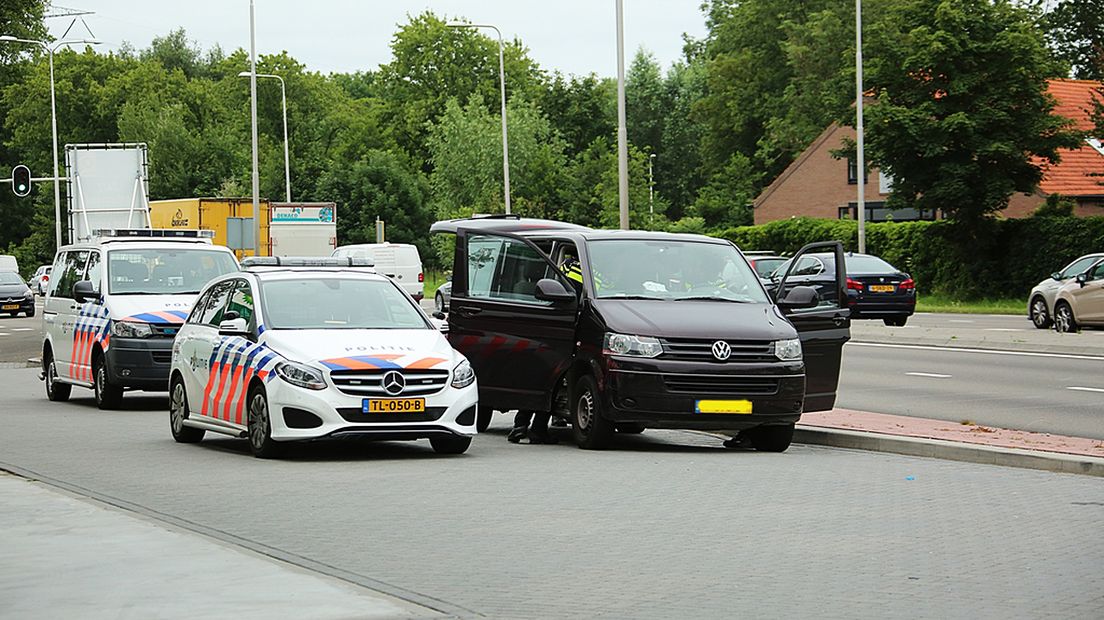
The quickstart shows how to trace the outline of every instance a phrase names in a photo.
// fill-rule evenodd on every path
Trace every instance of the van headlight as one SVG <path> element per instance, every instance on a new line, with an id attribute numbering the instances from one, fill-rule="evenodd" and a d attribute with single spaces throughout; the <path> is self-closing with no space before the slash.
<path id="1" fill-rule="evenodd" d="M 800 339 L 789 339 L 785 340 L 779 340 L 774 342 L 774 354 L 779 360 L 786 361 L 798 361 L 802 359 L 802 349 Z"/>
<path id="2" fill-rule="evenodd" d="M 603 352 L 607 354 L 651 358 L 659 356 L 662 352 L 662 345 L 657 338 L 644 336 L 626 335 L 614 333 L 606 333 L 604 339 Z"/>
<path id="3" fill-rule="evenodd" d="M 474 382 L 476 377 L 474 372 L 467 360 L 463 360 L 453 369 L 453 376 L 451 384 L 452 388 L 463 388 L 469 386 Z"/>
<path id="4" fill-rule="evenodd" d="M 325 389 L 327 385 L 321 371 L 306 365 L 294 362 L 281 362 L 275 366 L 275 372 L 284 381 L 298 387 L 313 390 L 320 390 Z"/>
<path id="5" fill-rule="evenodd" d="M 153 335 L 152 327 L 147 323 L 128 321 L 115 321 L 112 326 L 112 335 L 116 337 L 127 338 L 147 338 Z"/>

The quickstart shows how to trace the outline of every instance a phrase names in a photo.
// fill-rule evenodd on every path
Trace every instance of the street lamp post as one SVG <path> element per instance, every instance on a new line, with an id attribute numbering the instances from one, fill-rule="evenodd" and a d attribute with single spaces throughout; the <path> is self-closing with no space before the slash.
<path id="1" fill-rule="evenodd" d="M 625 90 L 624 49 L 623 6 L 623 0 L 616 0 L 617 74 L 617 85 L 618 143 L 619 197 L 619 211 L 620 229 L 629 230 L 628 165 Z"/>
<path id="2" fill-rule="evenodd" d="M 507 114 L 504 61 L 504 44 L 501 31 L 495 25 L 457 22 L 450 22 L 446 25 L 451 28 L 482 28 L 493 29 L 497 34 L 499 42 L 500 88 L 503 155 L 505 214 L 511 214 L 511 196 L 509 170 L 507 126 Z"/>
<path id="3" fill-rule="evenodd" d="M 649 179 L 649 224 L 651 224 L 654 217 L 654 189 L 653 166 L 656 156 L 655 152 L 649 155 L 648 169 Z"/>
<path id="4" fill-rule="evenodd" d="M 285 170 L 285 186 L 286 202 L 291 203 L 289 151 L 287 116 L 286 88 L 283 77 L 273 74 L 258 74 L 257 78 L 271 78 L 279 81 L 281 89 L 283 117 L 284 148 Z M 248 77 L 252 74 L 247 71 L 240 72 L 238 77 Z"/>
<path id="5" fill-rule="evenodd" d="M 866 177 L 865 173 L 863 99 L 862 33 L 861 0 L 856 0 L 856 101 L 857 121 L 856 128 L 857 138 L 856 142 L 857 152 L 857 188 L 858 252 L 865 253 L 865 221 L 866 217 L 865 208 L 865 187 Z"/>
<path id="6" fill-rule="evenodd" d="M 50 82 L 52 133 L 53 169 L 55 217 L 55 235 L 56 247 L 60 248 L 62 244 L 60 201 L 60 180 L 58 168 L 58 139 L 56 105 L 54 77 L 54 52 L 63 45 L 78 43 L 98 45 L 99 41 L 92 39 L 66 40 L 60 41 L 52 48 L 46 43 L 41 41 L 19 38 L 9 35 L 4 35 L 0 37 L 0 42 L 14 42 L 37 45 L 41 46 L 48 54 Z"/>
<path id="7" fill-rule="evenodd" d="M 260 256 L 262 244 L 261 239 L 261 220 L 259 200 L 258 140 L 256 77 L 255 11 L 255 2 L 250 0 L 250 75 L 251 138 L 252 150 L 251 156 L 252 170 L 252 180 L 251 178 L 254 242 L 254 256 Z"/>

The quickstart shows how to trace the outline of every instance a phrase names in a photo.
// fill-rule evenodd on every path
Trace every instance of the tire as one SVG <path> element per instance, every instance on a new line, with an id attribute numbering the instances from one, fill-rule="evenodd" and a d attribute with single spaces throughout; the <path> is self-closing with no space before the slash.
<path id="1" fill-rule="evenodd" d="M 175 441 L 179 443 L 196 443 L 202 440 L 206 430 L 185 426 L 182 421 L 189 416 L 186 390 L 183 382 L 179 376 L 174 376 L 170 386 L 170 430 Z"/>
<path id="2" fill-rule="evenodd" d="M 791 444 L 794 432 L 794 424 L 761 426 L 750 429 L 746 432 L 753 448 L 759 451 L 770 452 L 785 452 Z"/>
<path id="3" fill-rule="evenodd" d="M 494 410 L 488 407 L 479 407 L 477 414 L 476 427 L 477 431 L 481 433 L 487 430 L 493 417 Z"/>
<path id="4" fill-rule="evenodd" d="M 93 364 L 93 387 L 96 404 L 102 410 L 112 410 L 117 409 L 121 406 L 123 397 L 123 386 L 114 385 L 110 381 L 105 357 L 101 354 L 94 357 Z"/>
<path id="5" fill-rule="evenodd" d="M 907 316 L 884 318 L 883 321 L 886 326 L 902 327 L 906 325 L 908 318 Z"/>
<path id="6" fill-rule="evenodd" d="M 275 458 L 281 454 L 283 446 L 271 438 L 271 421 L 266 392 L 260 385 L 250 390 L 248 401 L 248 436 L 251 452 L 255 457 L 264 459 Z"/>
<path id="7" fill-rule="evenodd" d="M 572 420 L 573 436 L 578 446 L 583 449 L 600 450 L 607 447 L 613 435 L 615 428 L 613 423 L 603 417 L 601 398 L 594 378 L 589 375 L 584 375 L 579 380 L 573 393 Z"/>
<path id="8" fill-rule="evenodd" d="M 33 308 L 25 313 L 26 317 L 30 318 L 35 316 L 36 314 L 36 310 L 32 307 Z"/>
<path id="9" fill-rule="evenodd" d="M 435 307 L 436 311 L 441 312 L 446 312 L 446 308 L 443 297 L 439 292 L 435 294 Z"/>
<path id="10" fill-rule="evenodd" d="M 1079 328 L 1073 313 L 1072 309 L 1066 301 L 1059 301 L 1056 305 L 1054 315 L 1054 325 L 1057 332 L 1064 333 L 1073 333 L 1077 332 Z"/>
<path id="11" fill-rule="evenodd" d="M 642 433 L 647 429 L 644 425 L 637 423 L 622 423 L 616 425 L 616 432 L 623 434 L 638 434 Z"/>
<path id="12" fill-rule="evenodd" d="M 1042 297 L 1037 296 L 1030 301 L 1029 308 L 1029 317 L 1033 324 L 1038 329 L 1045 329 L 1050 327 L 1053 323 L 1045 301 Z"/>
<path id="13" fill-rule="evenodd" d="M 430 442 L 435 452 L 439 454 L 454 455 L 462 454 L 467 451 L 472 441 L 471 437 L 455 435 L 447 436 L 435 436 L 430 438 Z"/>
<path id="14" fill-rule="evenodd" d="M 52 353 L 47 352 L 45 356 L 44 363 L 46 391 L 48 399 L 54 402 L 62 402 L 67 401 L 70 397 L 72 389 L 72 384 L 56 382 L 57 375 L 54 361 L 52 357 Z"/>

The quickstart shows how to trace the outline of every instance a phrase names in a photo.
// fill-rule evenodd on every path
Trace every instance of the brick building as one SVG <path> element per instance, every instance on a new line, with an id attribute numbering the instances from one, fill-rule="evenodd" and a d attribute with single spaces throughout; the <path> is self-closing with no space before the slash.
<path id="1" fill-rule="evenodd" d="M 857 182 L 855 161 L 833 157 L 831 152 L 843 148 L 845 139 L 855 140 L 854 128 L 833 123 L 753 201 L 755 224 L 801 216 L 823 218 L 857 218 Z M 1076 200 L 1075 214 L 1079 216 L 1104 215 L 1104 146 L 1099 139 L 1089 138 L 1077 149 L 1061 151 L 1061 161 L 1056 165 L 1043 164 L 1044 177 L 1036 191 L 1029 194 L 1016 194 L 1002 213 L 1004 217 L 1023 217 L 1031 215 L 1050 194 L 1057 193 Z M 1092 131 L 1093 124 L 1090 118 L 1094 92 L 1101 88 L 1101 82 L 1082 80 L 1051 80 L 1048 86 L 1049 93 L 1058 101 L 1054 113 L 1072 119 L 1079 130 Z M 889 210 L 885 208 L 885 201 L 892 189 L 892 180 L 873 167 L 866 177 L 865 207 L 867 221 L 935 219 L 938 214 L 910 209 Z"/>

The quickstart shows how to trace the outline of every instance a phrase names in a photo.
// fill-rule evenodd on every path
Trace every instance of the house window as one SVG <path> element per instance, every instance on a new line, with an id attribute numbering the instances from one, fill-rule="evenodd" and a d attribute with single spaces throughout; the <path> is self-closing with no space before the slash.
<path id="1" fill-rule="evenodd" d="M 853 185 L 857 183 L 857 163 L 855 159 L 850 157 L 847 159 L 848 169 L 848 183 Z M 864 186 L 868 180 L 864 173 Z"/>
<path id="2" fill-rule="evenodd" d="M 893 183 L 894 183 L 892 175 L 887 174 L 883 171 L 879 171 L 879 193 L 884 195 L 892 193 Z"/>

